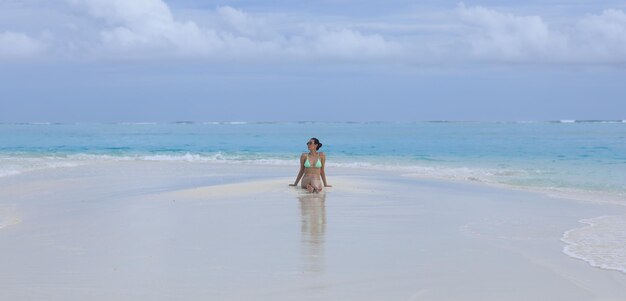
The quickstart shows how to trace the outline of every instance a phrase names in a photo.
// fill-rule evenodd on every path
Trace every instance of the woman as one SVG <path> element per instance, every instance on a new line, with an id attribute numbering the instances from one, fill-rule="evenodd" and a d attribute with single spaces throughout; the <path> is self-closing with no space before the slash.
<path id="1" fill-rule="evenodd" d="M 322 146 L 322 145 L 317 138 L 311 138 L 307 143 L 307 145 L 309 152 L 301 154 L 300 163 L 300 169 L 294 184 L 290 184 L 290 186 L 297 186 L 299 181 L 302 179 L 301 187 L 308 190 L 310 193 L 314 192 L 318 193 L 322 191 L 323 187 L 333 187 L 327 184 L 324 170 L 326 157 L 324 153 L 318 151 Z"/>

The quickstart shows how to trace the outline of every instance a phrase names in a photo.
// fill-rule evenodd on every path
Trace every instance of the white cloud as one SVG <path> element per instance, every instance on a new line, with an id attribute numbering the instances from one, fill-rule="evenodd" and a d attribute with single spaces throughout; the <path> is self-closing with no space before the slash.
<path id="1" fill-rule="evenodd" d="M 562 63 L 626 63 L 626 14 L 619 10 L 605 10 L 601 15 L 589 15 L 568 25 L 556 28 L 552 27 L 539 16 L 519 16 L 482 7 L 474 7 L 468 8 L 461 4 L 457 9 L 461 21 L 470 27 L 467 33 L 467 41 L 472 55 L 482 60 L 499 61 L 545 62 Z"/>
<path id="2" fill-rule="evenodd" d="M 44 44 L 26 34 L 14 32 L 6 31 L 4 32 L 0 32 L 0 59 L 15 59 L 35 57 L 43 52 L 45 48 Z"/>
<path id="3" fill-rule="evenodd" d="M 382 58 L 391 56 L 402 52 L 402 45 L 385 40 L 382 36 L 374 34 L 366 35 L 354 30 L 343 28 L 323 28 L 315 29 L 309 37 L 309 42 L 302 46 L 305 51 L 308 49 L 312 54 L 324 57 L 338 57 L 346 59 L 355 58 Z"/>
<path id="4" fill-rule="evenodd" d="M 229 26 L 232 31 L 245 35 L 251 35 L 258 34 L 263 28 L 267 26 L 263 20 L 251 17 L 246 13 L 241 10 L 236 9 L 228 6 L 217 7 L 217 12 L 219 17 Z"/>
<path id="5" fill-rule="evenodd" d="M 101 48 L 95 48 L 98 53 L 146 57 L 157 56 L 175 56 L 206 52 L 219 45 L 219 40 L 213 31 L 199 28 L 194 22 L 179 22 L 175 20 L 168 6 L 160 0 L 70 0 L 76 7 L 84 9 L 91 16 L 103 20 L 106 25 L 100 32 Z"/>
<path id="6" fill-rule="evenodd" d="M 138 59 L 197 59 L 215 61 L 227 59 L 261 61 L 291 60 L 394 61 L 433 64 L 445 63 L 450 64 L 479 62 L 566 63 L 605 64 L 626 63 L 626 13 L 620 10 L 610 9 L 598 14 L 556 21 L 539 15 L 521 15 L 485 7 L 460 5 L 456 8 L 396 16 L 379 16 L 373 20 L 346 16 L 296 15 L 245 11 L 227 6 L 218 7 L 214 10 L 198 10 L 193 13 L 174 11 L 162 0 L 65 0 L 71 6 L 57 7 L 55 20 L 39 26 L 30 20 L 21 33 L 0 30 L 0 57 L 22 57 L 45 56 L 52 59 L 99 59 L 103 58 Z M 52 32 L 45 38 L 34 39 L 32 32 Z M 61 22 L 63 13 L 67 24 Z"/>
<path id="7" fill-rule="evenodd" d="M 535 60 L 558 59 L 567 48 L 568 39 L 565 35 L 550 29 L 540 16 L 519 16 L 500 12 L 482 7 L 472 7 L 468 8 L 461 4 L 457 9 L 461 20 L 471 27 L 468 34 L 468 41 L 470 45 L 471 54 L 483 59 L 510 60 Z"/>
<path id="8" fill-rule="evenodd" d="M 576 27 L 577 34 L 573 39 L 579 48 L 581 60 L 595 61 L 602 60 L 607 61 L 626 62 L 626 13 L 620 10 L 609 9 L 598 15 L 589 15 L 579 21 Z"/>
<path id="9" fill-rule="evenodd" d="M 105 28 L 100 31 L 101 43 L 96 49 L 96 53 L 136 57 L 186 57 L 216 59 L 227 57 L 263 58 L 272 57 L 303 58 L 316 57 L 372 57 L 398 47 L 378 35 L 369 35 L 347 28 L 328 29 L 322 26 L 322 30 L 308 30 L 306 25 L 301 33 L 290 35 L 280 30 L 288 29 L 268 26 L 263 19 L 255 18 L 240 10 L 230 7 L 219 7 L 213 17 L 218 19 L 219 27 L 202 27 L 192 21 L 177 21 L 168 6 L 162 0 L 69 0 L 73 5 L 86 11 L 90 16 L 103 20 Z"/>

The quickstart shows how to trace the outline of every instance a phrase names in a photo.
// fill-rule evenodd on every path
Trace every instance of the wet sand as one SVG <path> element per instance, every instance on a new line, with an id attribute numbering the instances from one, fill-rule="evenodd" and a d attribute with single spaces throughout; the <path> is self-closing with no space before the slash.
<path id="1" fill-rule="evenodd" d="M 353 169 L 332 169 L 327 171 L 331 188 L 322 194 L 308 194 L 299 188 L 289 187 L 297 172 L 295 167 L 250 165 L 128 161 L 124 162 L 97 162 L 82 166 L 35 171 L 0 179 L 0 300 L 385 300 L 626 300 L 626 273 L 596 268 L 564 254 L 563 232 L 582 226 L 578 220 L 599 216 L 626 214 L 626 207 L 554 198 L 531 192 L 515 191 L 475 184 L 411 178 L 392 172 L 383 173 Z"/>

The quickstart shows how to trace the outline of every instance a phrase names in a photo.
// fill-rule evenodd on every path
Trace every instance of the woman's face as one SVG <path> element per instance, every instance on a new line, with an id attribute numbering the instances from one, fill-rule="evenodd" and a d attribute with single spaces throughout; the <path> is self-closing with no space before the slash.
<path id="1" fill-rule="evenodd" d="M 314 140 L 310 140 L 307 142 L 307 146 L 310 151 L 315 150 L 317 149 L 317 145 Z"/>

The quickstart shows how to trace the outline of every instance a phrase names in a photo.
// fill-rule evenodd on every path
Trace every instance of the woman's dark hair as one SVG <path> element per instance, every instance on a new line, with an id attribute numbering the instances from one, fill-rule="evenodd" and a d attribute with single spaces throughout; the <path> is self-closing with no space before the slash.
<path id="1" fill-rule="evenodd" d="M 324 144 L 320 143 L 320 141 L 316 138 L 312 138 L 309 140 L 313 140 L 317 146 L 316 149 L 317 150 L 319 150 L 322 146 Z"/>

